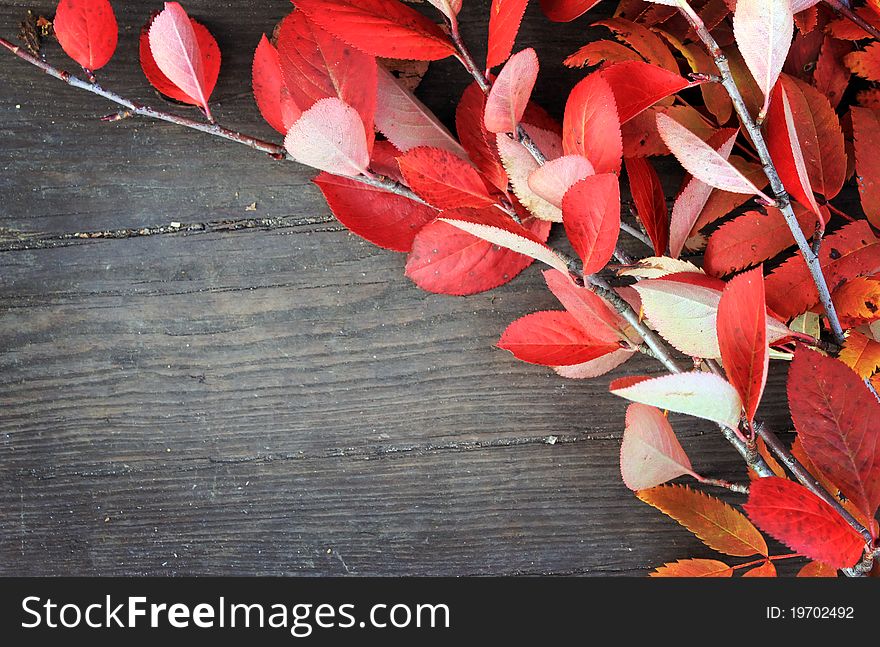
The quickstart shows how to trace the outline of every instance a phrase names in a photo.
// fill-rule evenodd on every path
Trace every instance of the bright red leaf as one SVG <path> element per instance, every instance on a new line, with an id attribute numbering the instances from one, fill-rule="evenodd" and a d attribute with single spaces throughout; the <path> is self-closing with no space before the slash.
<path id="1" fill-rule="evenodd" d="M 838 487 L 861 510 L 869 517 L 873 517 L 880 503 L 880 439 L 875 426 L 880 418 L 880 405 L 856 373 L 840 361 L 799 346 L 789 372 L 788 385 L 789 403 L 793 421 L 804 450 L 814 465 Z"/>
<path id="2" fill-rule="evenodd" d="M 295 0 L 294 4 L 306 14 L 312 21 L 342 40 L 370 55 L 391 58 L 415 60 L 437 60 L 455 54 L 455 47 L 439 26 L 418 12 L 396 0 Z"/>
<path id="3" fill-rule="evenodd" d="M 744 507 L 749 516 L 758 527 L 794 550 L 811 559 L 823 562 L 835 568 L 851 567 L 859 561 L 865 543 L 863 538 L 827 504 L 800 484 L 777 477 L 768 477 L 755 480 L 751 483 L 749 501 Z"/>
<path id="4" fill-rule="evenodd" d="M 484 121 L 486 129 L 491 133 L 511 132 L 515 131 L 523 116 L 537 78 L 539 67 L 537 55 L 531 47 L 516 53 L 508 60 L 495 80 L 489 93 L 485 109 Z"/>
<path id="5" fill-rule="evenodd" d="M 418 147 L 409 150 L 398 158 L 399 166 L 407 185 L 420 197 L 439 209 L 455 209 L 463 207 L 481 208 L 493 205 L 496 201 L 489 193 L 478 172 L 469 164 L 446 150 L 428 147 Z"/>
<path id="6" fill-rule="evenodd" d="M 551 20 L 555 22 L 569 22 L 577 18 L 597 4 L 601 0 L 540 0 L 540 6 L 545 15 Z"/>
<path id="7" fill-rule="evenodd" d="M 725 287 L 718 306 L 717 327 L 718 340 L 724 367 L 729 382 L 737 389 L 749 421 L 753 420 L 765 387 L 769 368 L 769 354 L 764 284 L 762 268 L 758 267 L 735 277 Z"/>
<path id="8" fill-rule="evenodd" d="M 620 171 L 623 151 L 619 117 L 613 91 L 607 80 L 599 72 L 594 72 L 576 85 L 568 97 L 565 109 L 563 125 L 563 149 L 565 154 L 579 154 L 587 158 L 593 165 L 597 173 L 615 173 Z"/>
<path id="9" fill-rule="evenodd" d="M 186 96 L 191 98 L 191 102 L 201 107 L 211 119 L 208 100 L 216 80 L 213 76 L 211 66 L 206 60 L 210 47 L 205 47 L 207 39 L 197 33 L 195 26 L 180 4 L 176 2 L 166 2 L 164 10 L 154 18 L 149 28 L 149 49 L 155 64 L 164 76 Z M 219 49 L 216 64 L 219 71 Z"/>
<path id="10" fill-rule="evenodd" d="M 299 117 L 302 111 L 293 100 L 282 75 L 278 51 L 264 34 L 254 54 L 252 70 L 252 80 L 254 96 L 259 109 L 265 120 L 275 129 L 282 134 L 286 134 L 290 127 Z"/>
<path id="11" fill-rule="evenodd" d="M 470 159 L 483 174 L 489 182 L 501 191 L 506 191 L 508 183 L 507 174 L 502 165 L 495 142 L 495 136 L 486 130 L 483 117 L 486 101 L 486 97 L 475 82 L 466 88 L 456 109 L 456 129 L 461 143 Z"/>
<path id="12" fill-rule="evenodd" d="M 597 339 L 581 326 L 570 313 L 561 311 L 546 311 L 529 314 L 515 321 L 506 328 L 498 343 L 499 348 L 510 351 L 516 358 L 526 362 L 546 366 L 569 366 L 590 361 L 619 349 L 619 344 L 610 344 Z"/>
<path id="13" fill-rule="evenodd" d="M 612 172 L 589 177 L 576 183 L 564 196 L 562 206 L 564 227 L 572 245 L 582 259 L 584 274 L 592 274 L 603 268 L 611 258 L 616 245 L 620 228 L 620 198 L 618 178 Z"/>
<path id="14" fill-rule="evenodd" d="M 504 62 L 510 55 L 527 5 L 529 0 L 492 0 L 490 11 L 486 68 L 490 69 Z"/>
<path id="15" fill-rule="evenodd" d="M 625 158 L 625 165 L 633 200 L 635 204 L 637 214 L 652 242 L 655 254 L 660 257 L 665 254 L 669 241 L 670 225 L 665 195 L 657 172 L 648 160 L 644 158 Z"/>
<path id="16" fill-rule="evenodd" d="M 277 33 L 277 47 L 284 81 L 294 101 L 301 110 L 309 110 L 318 100 L 326 98 L 338 98 L 356 110 L 361 117 L 368 137 L 368 143 L 372 146 L 377 99 L 377 65 L 375 57 L 362 53 L 308 20 L 302 11 L 294 11 L 283 20 Z"/>
<path id="17" fill-rule="evenodd" d="M 468 295 L 492 289 L 510 281 L 533 262 L 532 258 L 480 239 L 443 221 L 435 221 L 424 227 L 416 236 L 406 267 L 406 275 L 424 290 L 437 293 L 459 295 Z M 551 223 L 534 219 L 526 219 L 524 226 L 540 240 L 547 240 Z"/>
<path id="18" fill-rule="evenodd" d="M 691 86 L 690 82 L 681 76 L 662 67 L 639 61 L 616 63 L 602 69 L 600 73 L 610 83 L 615 99 L 620 123 L 624 124 L 646 109 L 665 98 Z"/>
<path id="19" fill-rule="evenodd" d="M 610 308 L 604 300 L 587 287 L 577 285 L 567 273 L 563 273 L 557 270 L 549 269 L 543 273 L 547 286 L 554 295 L 571 315 L 575 318 L 584 329 L 589 330 L 594 337 L 603 343 L 615 343 L 625 338 L 624 331 L 626 323 L 618 313 Z"/>
<path id="20" fill-rule="evenodd" d="M 321 172 L 314 180 L 324 196 L 335 217 L 352 232 L 381 247 L 395 251 L 410 252 L 416 234 L 437 216 L 437 211 L 407 198 L 346 178 Z"/>
<path id="21" fill-rule="evenodd" d="M 118 38 L 118 25 L 111 5 L 108 0 L 59 0 L 53 24 L 54 32 L 64 52 L 86 69 L 93 71 L 105 66 L 112 57 L 116 49 Z"/>

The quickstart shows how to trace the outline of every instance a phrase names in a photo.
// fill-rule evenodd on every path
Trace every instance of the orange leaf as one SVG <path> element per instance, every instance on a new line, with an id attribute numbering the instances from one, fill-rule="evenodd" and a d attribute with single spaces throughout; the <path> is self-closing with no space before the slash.
<path id="1" fill-rule="evenodd" d="M 751 522 L 741 513 L 729 505 L 700 491 L 677 485 L 665 485 L 637 492 L 637 496 L 643 501 L 655 507 L 677 521 L 693 533 L 707 545 L 717 551 L 732 556 L 768 555 L 768 549 L 764 538 Z"/>
<path id="2" fill-rule="evenodd" d="M 870 278 L 857 277 L 847 282 L 834 291 L 832 299 L 839 316 L 870 320 L 880 317 L 880 281 Z"/>
<path id="3" fill-rule="evenodd" d="M 731 568 L 722 562 L 716 560 L 704 559 L 688 559 L 667 563 L 658 568 L 649 575 L 651 577 L 732 577 L 733 572 Z"/>
<path id="4" fill-rule="evenodd" d="M 811 561 L 801 568 L 796 577 L 815 578 L 837 578 L 837 570 L 830 566 L 821 562 L 815 561 Z"/>
<path id="5" fill-rule="evenodd" d="M 863 209 L 869 220 L 875 227 L 880 225 L 880 157 L 876 154 L 880 143 L 880 112 L 869 108 L 853 107 L 851 113 L 853 128 L 856 172 L 856 176 Z"/>
<path id="6" fill-rule="evenodd" d="M 766 560 L 764 563 L 743 573 L 742 577 L 777 577 L 777 572 L 773 562 Z"/>
<path id="7" fill-rule="evenodd" d="M 856 331 L 851 331 L 845 341 L 843 350 L 839 353 L 839 359 L 851 368 L 863 379 L 870 378 L 880 365 L 880 344 Z"/>

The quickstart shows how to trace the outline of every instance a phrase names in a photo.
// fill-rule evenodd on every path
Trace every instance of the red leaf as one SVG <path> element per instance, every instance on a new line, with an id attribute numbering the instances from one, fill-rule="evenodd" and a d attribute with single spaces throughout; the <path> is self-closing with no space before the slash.
<path id="1" fill-rule="evenodd" d="M 213 89 L 206 59 L 207 54 L 203 45 L 204 37 L 199 38 L 193 23 L 179 3 L 166 1 L 164 10 L 155 17 L 149 28 L 149 48 L 154 62 L 167 79 L 207 113 L 207 117 L 211 118 L 208 100 Z"/>
<path id="2" fill-rule="evenodd" d="M 625 164 L 633 200 L 636 208 L 637 214 L 653 244 L 655 255 L 660 256 L 665 254 L 669 241 L 669 222 L 668 211 L 664 191 L 657 172 L 648 160 L 644 158 L 625 158 Z"/>
<path id="3" fill-rule="evenodd" d="M 863 209 L 869 220 L 876 227 L 880 227 L 880 156 L 878 152 L 880 148 L 880 111 L 854 106 L 851 110 L 853 126 L 857 181 Z"/>
<path id="4" fill-rule="evenodd" d="M 551 21 L 558 22 L 569 22 L 577 18 L 597 4 L 600 0 L 540 0 L 540 5 L 543 12 Z"/>
<path id="5" fill-rule="evenodd" d="M 504 62 L 510 55 L 527 5 L 529 0 L 492 0 L 490 12 L 488 38 L 488 47 L 486 65 L 488 70 Z"/>
<path id="6" fill-rule="evenodd" d="M 547 286 L 564 307 L 578 322 L 584 329 L 589 330 L 598 341 L 610 344 L 618 342 L 625 338 L 623 331 L 626 324 L 620 315 L 615 311 L 600 297 L 589 289 L 574 283 L 570 276 L 554 269 L 550 269 L 543 272 Z"/>
<path id="7" fill-rule="evenodd" d="M 191 96 L 172 82 L 161 70 L 154 59 L 150 44 L 149 32 L 157 13 L 141 31 L 139 43 L 139 52 L 141 67 L 147 79 L 154 88 L 163 95 L 177 101 L 191 105 L 201 105 L 199 100 Z M 202 59 L 205 82 L 205 95 L 209 97 L 215 88 L 219 74 L 221 63 L 221 54 L 217 42 L 205 26 L 191 18 L 190 20 Z"/>
<path id="8" fill-rule="evenodd" d="M 752 422 L 765 387 L 769 368 L 769 350 L 767 336 L 767 321 L 762 268 L 758 267 L 748 272 L 738 275 L 729 282 L 722 293 L 718 308 L 717 331 L 722 360 L 729 382 L 735 387 L 741 398 L 748 420 Z"/>
<path id="9" fill-rule="evenodd" d="M 398 158 L 400 168 L 407 185 L 420 197 L 439 209 L 455 209 L 463 207 L 481 208 L 492 206 L 496 202 L 490 195 L 478 172 L 465 161 L 443 149 L 426 147 L 417 147 L 409 150 Z"/>
<path id="10" fill-rule="evenodd" d="M 824 238 L 819 254 L 821 266 L 831 291 L 853 277 L 867 275 L 880 271 L 880 243 L 872 232 L 869 224 L 864 221 L 856 221 L 845 226 L 836 232 Z M 767 303 L 771 309 L 784 317 L 790 318 L 802 313 L 818 302 L 818 293 L 802 256 L 797 254 L 782 264 L 766 278 Z"/>
<path id="11" fill-rule="evenodd" d="M 460 140 L 470 159 L 489 181 L 497 188 L 502 191 L 506 191 L 508 184 L 508 178 L 500 159 L 495 143 L 496 138 L 486 130 L 483 117 L 486 101 L 486 97 L 475 82 L 466 88 L 456 109 L 456 129 Z"/>
<path id="12" fill-rule="evenodd" d="M 880 417 L 880 405 L 858 376 L 843 363 L 799 345 L 789 372 L 788 393 L 792 418 L 805 452 L 815 466 L 869 517 L 873 517 L 880 502 L 880 440 L 876 432 L 877 421 Z"/>
<path id="13" fill-rule="evenodd" d="M 572 245 L 583 260 L 583 274 L 592 274 L 603 268 L 611 258 L 616 245 L 620 228 L 620 198 L 618 178 L 614 174 L 607 173 L 589 177 L 576 183 L 565 195 L 562 206 L 564 227 Z"/>
<path id="14" fill-rule="evenodd" d="M 508 282 L 533 262 L 532 258 L 487 242 L 442 221 L 435 221 L 424 227 L 416 236 L 406 267 L 406 275 L 421 288 L 430 292 L 458 295 L 468 295 L 492 289 Z M 547 240 L 551 223 L 534 219 L 526 219 L 525 225 L 539 240 Z"/>
<path id="15" fill-rule="evenodd" d="M 278 132 L 285 134 L 302 113 L 292 98 L 282 75 L 278 52 L 264 34 L 254 54 L 252 70 L 252 80 L 254 96 L 259 109 L 265 120 Z"/>
<path id="16" fill-rule="evenodd" d="M 322 172 L 313 180 L 324 196 L 335 217 L 352 232 L 381 247 L 395 251 L 408 252 L 412 248 L 413 240 L 419 231 L 436 217 L 437 213 L 434 209 L 405 198 L 350 179 Z"/>
<path id="17" fill-rule="evenodd" d="M 593 165 L 597 173 L 619 173 L 623 151 L 620 124 L 614 94 L 610 85 L 600 73 L 593 73 L 585 78 L 575 86 L 568 98 L 565 109 L 563 125 L 563 149 L 565 154 L 579 154 L 587 158 Z"/>
<path id="18" fill-rule="evenodd" d="M 662 67 L 639 61 L 616 63 L 602 69 L 600 73 L 609 83 L 614 95 L 620 123 L 624 124 L 646 109 L 665 98 L 691 86 L 690 82 L 681 76 Z"/>
<path id="19" fill-rule="evenodd" d="M 767 477 L 751 482 L 749 500 L 744 507 L 750 518 L 764 531 L 796 551 L 811 559 L 823 562 L 835 568 L 851 567 L 860 560 L 865 543 L 863 538 L 827 504 L 801 485 L 778 477 Z"/>
<path id="20" fill-rule="evenodd" d="M 455 54 L 455 48 L 439 26 L 416 11 L 395 0 L 295 0 L 294 4 L 314 22 L 347 43 L 373 56 L 413 60 L 437 60 Z"/>
<path id="21" fill-rule="evenodd" d="M 53 24 L 55 34 L 64 52 L 86 69 L 93 71 L 105 66 L 112 57 L 116 49 L 118 37 L 118 25 L 111 5 L 108 0 L 59 0 Z"/>
<path id="22" fill-rule="evenodd" d="M 774 208 L 768 208 L 766 214 L 756 211 L 750 211 L 725 223 L 710 236 L 704 255 L 704 268 L 707 273 L 717 276 L 728 274 L 765 261 L 793 245 L 794 241 L 790 230 L 781 212 Z M 806 208 L 798 204 L 792 204 L 803 234 L 809 238 L 813 234 L 817 220 L 816 216 Z"/>
<path id="23" fill-rule="evenodd" d="M 294 101 L 301 110 L 306 111 L 322 98 L 338 98 L 356 110 L 361 117 L 368 137 L 368 144 L 372 146 L 377 99 L 377 64 L 374 57 L 353 49 L 347 44 L 308 20 L 302 11 L 294 11 L 283 20 L 278 30 L 277 45 L 284 81 Z"/>
<path id="24" fill-rule="evenodd" d="M 486 103 L 484 121 L 486 129 L 490 132 L 497 133 L 515 131 L 523 116 L 537 78 L 539 66 L 537 55 L 533 49 L 529 48 L 517 53 L 508 60 L 491 87 Z"/>
<path id="25" fill-rule="evenodd" d="M 852 44 L 846 41 L 842 41 L 826 35 L 823 42 L 813 75 L 813 81 L 817 89 L 827 97 L 833 107 L 837 108 L 850 81 L 851 74 L 848 68 L 842 62 L 847 53 L 852 51 Z"/>
<path id="26" fill-rule="evenodd" d="M 582 327 L 572 315 L 567 312 L 557 311 L 545 311 L 530 314 L 515 321 L 505 330 L 498 343 L 499 348 L 510 351 L 516 358 L 526 362 L 546 366 L 568 366 L 590 361 L 619 349 L 619 344 L 609 344 L 598 340 Z"/>

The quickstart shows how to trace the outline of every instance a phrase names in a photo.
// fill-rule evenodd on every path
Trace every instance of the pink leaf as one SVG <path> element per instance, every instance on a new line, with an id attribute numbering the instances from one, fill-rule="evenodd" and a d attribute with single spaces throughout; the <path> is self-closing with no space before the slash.
<path id="1" fill-rule="evenodd" d="M 556 207 L 561 208 L 564 194 L 577 182 L 595 174 L 592 164 L 585 158 L 579 155 L 567 155 L 549 161 L 532 171 L 528 177 L 528 184 L 533 192 Z"/>
<path id="2" fill-rule="evenodd" d="M 674 119 L 663 113 L 658 112 L 656 116 L 658 130 L 665 144 L 689 173 L 703 182 L 716 188 L 735 193 L 756 194 L 770 203 L 774 202 L 765 195 L 750 181 L 718 152 Z"/>
<path id="3" fill-rule="evenodd" d="M 562 377 L 570 379 L 590 379 L 602 376 L 617 368 L 627 361 L 632 358 L 636 351 L 626 348 L 621 348 L 593 360 L 569 366 L 559 366 L 553 367 L 554 371 Z"/>
<path id="4" fill-rule="evenodd" d="M 162 73 L 187 95 L 193 98 L 211 119 L 208 103 L 209 95 L 202 52 L 190 19 L 178 2 L 166 2 L 164 10 L 154 19 L 149 32 L 149 44 L 155 62 Z"/>
<path id="5" fill-rule="evenodd" d="M 504 66 L 493 84 L 487 99 L 484 119 L 486 129 L 491 133 L 514 132 L 524 113 L 537 77 L 539 66 L 537 55 L 533 49 L 529 48 L 519 52 L 511 57 Z"/>
<path id="6" fill-rule="evenodd" d="M 620 198 L 618 178 L 612 172 L 589 177 L 576 183 L 565 195 L 562 208 L 565 230 L 573 246 L 583 260 L 583 274 L 592 274 L 602 269 L 610 259 L 617 243 L 620 227 Z"/>
<path id="7" fill-rule="evenodd" d="M 738 0 L 733 20 L 734 32 L 739 49 L 752 75 L 765 97 L 761 115 L 765 114 L 769 105 L 772 90 L 783 68 L 792 40 L 794 28 L 793 14 L 790 0 Z"/>
<path id="8" fill-rule="evenodd" d="M 658 408 L 633 402 L 628 408 L 626 415 L 626 424 L 620 454 L 620 467 L 623 480 L 627 487 L 635 491 L 654 487 L 685 474 L 696 475 L 668 420 Z"/>
<path id="9" fill-rule="evenodd" d="M 292 126 L 285 139 L 285 147 L 292 157 L 300 163 L 337 175 L 353 177 L 362 174 L 367 169 L 370 162 L 363 122 L 355 109 L 336 98 L 326 98 L 318 101 L 308 110 L 304 112 L 298 121 Z"/>
<path id="10" fill-rule="evenodd" d="M 519 142 L 512 139 L 506 134 L 500 133 L 496 135 L 497 149 L 510 183 L 511 188 L 522 206 L 538 219 L 556 222 L 562 221 L 562 214 L 561 210 L 534 192 L 529 183 L 529 176 L 539 168 L 539 164 L 532 154 Z"/>

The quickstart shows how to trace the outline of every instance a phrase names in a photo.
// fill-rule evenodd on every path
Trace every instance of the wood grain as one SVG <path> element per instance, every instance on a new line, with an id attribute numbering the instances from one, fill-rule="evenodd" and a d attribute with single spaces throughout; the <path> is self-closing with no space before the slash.
<path id="1" fill-rule="evenodd" d="M 109 125 L 96 119 L 111 108 L 4 55 L 0 57 L 0 198 L 0 575 L 117 574 L 448 574 L 642 574 L 665 560 L 711 554 L 677 525 L 636 500 L 620 482 L 617 457 L 625 406 L 607 393 L 607 380 L 565 382 L 547 370 L 518 363 L 492 346 L 507 322 L 532 310 L 557 307 L 542 285 L 538 267 L 498 291 L 465 299 L 424 294 L 403 277 L 403 257 L 374 248 L 344 231 L 332 218 L 304 169 L 170 126 L 131 120 Z M 271 138 L 258 116 L 248 89 L 251 48 L 291 6 L 286 0 L 212 2 L 192 0 L 185 6 L 215 32 L 225 56 L 214 114 L 226 124 Z M 553 26 L 531 6 L 519 44 L 536 47 L 544 64 L 537 92 L 556 115 L 579 74 L 556 63 L 590 37 L 587 20 Z M 119 52 L 100 80 L 123 94 L 160 104 L 143 79 L 136 60 L 137 33 L 154 3 L 116 3 L 122 31 Z M 716 477 L 742 479 L 740 460 L 709 425 L 673 417 L 696 468 Z M 448 123 L 467 78 L 448 60 L 432 67 L 420 94 Z M 787 424 L 781 373 L 772 376 L 762 414 L 778 429 Z M 468 2 L 462 21 L 470 42 L 483 40 L 487 2 Z M 0 0 L 0 30 L 13 36 L 23 12 L 19 3 Z M 641 358 L 624 367 L 627 373 L 659 370 Z M 56 44 L 46 55 L 62 61 Z"/>

